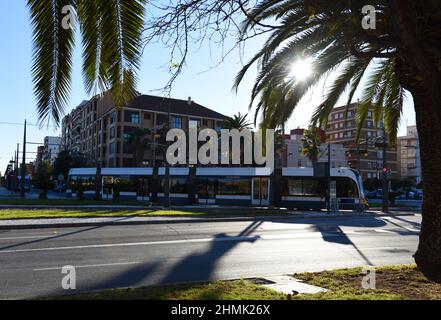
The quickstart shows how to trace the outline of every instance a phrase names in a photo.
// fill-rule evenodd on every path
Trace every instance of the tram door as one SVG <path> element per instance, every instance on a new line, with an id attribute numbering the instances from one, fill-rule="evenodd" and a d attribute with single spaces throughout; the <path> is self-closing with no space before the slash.
<path id="1" fill-rule="evenodd" d="M 269 178 L 263 178 L 259 177 L 257 178 L 253 178 L 253 189 L 252 191 L 253 195 L 252 204 L 258 206 L 268 206 L 269 204 Z"/>
<path id="2" fill-rule="evenodd" d="M 215 204 L 216 202 L 216 189 L 217 183 L 215 179 L 209 178 L 207 179 L 200 179 L 199 181 L 198 190 L 199 188 L 198 193 L 199 203 L 202 204 Z"/>

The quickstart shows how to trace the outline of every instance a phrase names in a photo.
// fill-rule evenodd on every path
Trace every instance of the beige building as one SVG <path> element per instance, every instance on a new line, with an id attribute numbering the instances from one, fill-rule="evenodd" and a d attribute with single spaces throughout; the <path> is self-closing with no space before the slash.
<path id="1" fill-rule="evenodd" d="M 359 143 L 356 142 L 356 132 L 357 128 L 356 115 L 358 104 L 354 103 L 348 107 L 344 106 L 334 108 L 330 114 L 326 131 L 326 140 L 334 144 L 342 144 L 347 150 L 347 156 L 348 166 L 359 171 L 363 179 L 381 178 L 381 174 L 383 170 L 383 150 L 376 143 L 383 143 L 383 131 L 382 123 L 376 129 L 373 119 L 373 113 L 369 110 L 366 121 L 363 124 Z M 391 171 L 391 178 L 398 177 L 397 164 L 397 152 L 395 148 L 388 148 L 387 153 L 387 169 Z"/>
<path id="2" fill-rule="evenodd" d="M 412 180 L 417 184 L 421 182 L 422 178 L 421 167 L 420 151 L 419 146 L 419 139 L 418 132 L 416 126 L 408 126 L 406 136 L 402 136 L 397 138 L 398 152 L 398 165 L 400 177 L 403 180 Z"/>
<path id="3" fill-rule="evenodd" d="M 171 127 L 186 130 L 190 127 L 219 129 L 226 116 L 198 104 L 191 100 L 179 100 L 147 95 L 139 95 L 128 107 L 116 108 L 110 94 L 106 92 L 104 95 L 95 97 L 89 101 L 84 102 L 64 118 L 62 127 L 63 137 L 63 142 L 68 150 L 76 151 L 84 155 L 87 161 L 92 165 L 99 163 L 103 167 L 121 167 L 152 166 L 153 162 L 153 147 L 145 152 L 142 164 L 135 163 L 133 152 L 128 147 L 126 140 L 136 128 L 150 129 L 151 133 L 148 137 L 153 143 L 153 135 L 160 128 L 164 128 L 167 124 L 169 110 Z M 155 160 L 159 162 L 164 159 L 158 147 L 155 153 Z M 158 146 L 159 145 L 159 137 L 154 140 Z"/>
<path id="4" fill-rule="evenodd" d="M 286 149 L 285 154 L 285 166 L 290 167 L 312 167 L 313 165 L 311 161 L 302 153 L 302 145 L 301 140 L 303 136 L 303 129 L 295 129 L 291 131 L 288 139 L 285 139 L 285 145 Z M 345 147 L 341 144 L 331 144 L 331 165 L 333 168 L 340 167 L 347 167 L 346 152 Z M 320 147 L 320 154 L 317 162 L 327 162 L 328 160 L 327 151 L 328 153 L 328 147 L 327 143 L 323 143 Z"/>

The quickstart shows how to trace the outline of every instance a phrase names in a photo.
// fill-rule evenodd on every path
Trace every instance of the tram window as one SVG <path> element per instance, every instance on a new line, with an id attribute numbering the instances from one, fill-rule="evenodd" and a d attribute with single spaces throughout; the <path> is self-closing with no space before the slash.
<path id="1" fill-rule="evenodd" d="M 250 195 L 251 193 L 251 181 L 250 179 L 238 178 L 223 178 L 218 180 L 219 184 L 219 190 L 218 194 L 223 195 Z"/>
<path id="2" fill-rule="evenodd" d="M 184 194 L 188 192 L 187 189 L 187 179 L 185 178 L 172 178 L 170 181 L 170 192 L 173 193 L 180 194 Z"/>
<path id="3" fill-rule="evenodd" d="M 187 179 L 185 178 L 170 178 L 170 193 L 179 194 L 184 194 L 188 193 L 187 186 Z M 165 183 L 166 179 L 161 177 L 159 187 L 159 192 L 164 194 L 165 190 Z"/>
<path id="4" fill-rule="evenodd" d="M 358 190 L 356 184 L 353 180 L 346 178 L 338 178 L 337 181 L 337 197 L 340 198 L 357 198 L 358 196 Z"/>
<path id="5" fill-rule="evenodd" d="M 289 179 L 287 182 L 288 195 L 293 196 L 302 196 L 302 180 L 295 180 Z"/>
<path id="6" fill-rule="evenodd" d="M 95 190 L 95 177 L 80 176 L 78 177 L 72 177 L 70 178 L 70 182 L 69 184 L 73 192 L 77 192 L 78 186 L 81 186 L 83 192 L 86 191 L 91 191 Z"/>
<path id="7" fill-rule="evenodd" d="M 286 196 L 290 196 L 299 197 L 303 196 L 316 197 L 323 197 L 326 191 L 326 187 L 323 181 L 312 179 L 293 178 L 289 178 L 285 180 L 285 187 L 284 192 Z"/>
<path id="8" fill-rule="evenodd" d="M 324 195 L 323 184 L 318 180 L 303 180 L 303 195 L 306 196 L 322 196 Z"/>

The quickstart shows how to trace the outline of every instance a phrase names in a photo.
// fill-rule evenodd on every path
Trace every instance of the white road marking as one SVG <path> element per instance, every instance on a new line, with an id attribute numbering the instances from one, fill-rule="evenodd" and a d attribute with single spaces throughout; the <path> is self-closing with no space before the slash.
<path id="1" fill-rule="evenodd" d="M 150 241 L 144 242 L 120 243 L 98 244 L 75 246 L 54 247 L 22 249 L 0 250 L 0 254 L 14 253 L 35 252 L 52 251 L 73 250 L 84 249 L 103 248 L 126 247 L 140 246 L 159 245 L 177 244 L 200 243 L 225 242 L 234 241 L 253 242 L 259 240 L 295 239 L 298 238 L 322 238 L 323 236 L 330 237 L 335 237 L 344 236 L 348 234 L 358 235 L 362 235 L 362 233 L 351 230 L 350 231 L 338 232 L 316 232 L 302 233 L 286 234 L 272 235 L 240 236 L 216 238 L 185 239 L 179 240 Z"/>
<path id="2" fill-rule="evenodd" d="M 88 268 L 103 267 L 114 266 L 129 265 L 133 265 L 143 263 L 140 261 L 136 261 L 132 262 L 125 262 L 117 263 L 99 264 L 91 265 L 73 266 L 76 268 Z M 51 267 L 47 268 L 41 268 L 33 269 L 33 271 L 45 271 L 60 270 L 63 268 L 61 267 Z"/>
<path id="3" fill-rule="evenodd" d="M 52 235 L 40 236 L 28 236 L 14 237 L 0 238 L 0 242 L 2 240 L 12 240 L 29 239 L 43 239 L 48 238 L 48 239 L 56 237 L 57 235 L 50 234 Z"/>

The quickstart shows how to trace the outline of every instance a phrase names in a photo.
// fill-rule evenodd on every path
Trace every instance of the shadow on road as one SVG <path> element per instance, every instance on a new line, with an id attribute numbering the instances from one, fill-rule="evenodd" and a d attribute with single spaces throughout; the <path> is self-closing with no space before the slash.
<path id="1" fill-rule="evenodd" d="M 44 238 L 23 242 L 17 244 L 9 245 L 4 247 L 0 247 L 0 251 L 19 247 L 31 244 L 34 244 L 50 240 L 54 240 L 70 236 L 95 230 L 104 228 L 110 226 L 112 226 L 114 222 L 120 222 L 132 218 L 132 216 L 128 216 L 113 220 L 112 223 L 104 224 L 80 230 L 70 232 L 57 235 L 53 236 L 49 236 Z M 150 211 L 153 212 L 157 210 L 155 210 Z"/>

